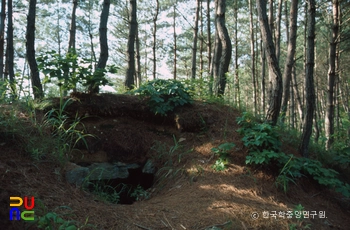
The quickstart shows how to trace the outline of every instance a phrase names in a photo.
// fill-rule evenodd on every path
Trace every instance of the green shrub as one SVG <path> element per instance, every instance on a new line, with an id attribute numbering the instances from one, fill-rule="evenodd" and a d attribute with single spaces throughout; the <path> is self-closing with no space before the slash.
<path id="1" fill-rule="evenodd" d="M 65 113 L 65 110 L 71 101 L 71 99 L 69 99 L 63 103 L 63 99 L 61 97 L 60 108 L 58 109 L 52 109 L 45 114 L 44 126 L 52 128 L 53 131 L 52 134 L 53 137 L 58 140 L 55 151 L 57 156 L 60 160 L 64 160 L 64 156 L 71 153 L 71 152 L 79 142 L 82 142 L 88 149 L 88 145 L 86 139 L 88 137 L 94 137 L 93 135 L 85 133 L 85 127 L 83 123 L 82 124 L 82 119 L 85 119 L 77 116 L 73 119 L 69 118 Z"/>
<path id="2" fill-rule="evenodd" d="M 107 183 L 102 180 L 93 181 L 89 181 L 87 178 L 83 185 L 83 187 L 85 190 L 90 192 L 95 195 L 101 200 L 105 202 L 112 203 L 116 204 L 120 202 L 120 193 L 124 191 L 127 187 L 127 186 L 123 184 L 120 184 L 116 187 L 121 187 L 120 191 L 118 192 L 115 187 L 112 186 L 107 184 Z"/>
<path id="3" fill-rule="evenodd" d="M 291 155 L 287 156 L 284 152 L 280 152 L 281 142 L 279 139 L 277 128 L 265 123 L 260 124 L 255 122 L 252 116 L 243 112 L 243 116 L 237 119 L 238 124 L 242 127 L 237 131 L 244 137 L 242 138 L 244 145 L 248 147 L 250 151 L 246 159 L 246 164 L 261 165 L 269 166 L 277 168 L 280 172 L 275 182 L 276 186 L 281 188 L 287 193 L 289 182 L 295 183 L 296 179 L 304 175 L 312 178 L 320 184 L 336 190 L 338 192 L 342 193 L 345 197 L 350 197 L 350 185 L 338 179 L 338 172 L 332 169 L 324 168 L 319 161 L 307 158 L 296 158 Z"/>
<path id="4" fill-rule="evenodd" d="M 298 206 L 297 204 L 293 210 L 293 214 L 296 218 L 296 222 L 289 224 L 289 228 L 290 230 L 305 229 L 311 229 L 311 224 L 309 223 L 305 223 L 305 219 L 309 217 L 305 217 L 303 213 L 304 209 L 304 207 L 300 204 L 298 204 Z"/>
<path id="5" fill-rule="evenodd" d="M 241 128 L 237 131 L 241 134 L 244 134 L 244 137 L 242 139 L 244 145 L 250 149 L 255 150 L 262 150 L 266 149 L 279 152 L 281 145 L 277 132 L 276 133 L 276 128 L 271 126 L 272 125 L 264 123 L 262 124 L 255 124 L 253 125 L 249 128 Z"/>
<path id="6" fill-rule="evenodd" d="M 54 212 L 48 212 L 50 213 L 46 213 L 44 216 L 40 217 L 37 226 L 40 229 L 50 230 L 52 229 L 67 230 L 74 230 L 78 229 L 75 224 L 77 223 L 75 221 L 71 221 L 65 220 L 58 214 Z"/>
<path id="7" fill-rule="evenodd" d="M 100 86 L 109 85 L 109 81 L 106 77 L 106 72 L 112 73 L 116 73 L 118 69 L 117 67 L 113 65 L 102 69 L 95 69 L 92 60 L 79 58 L 74 49 L 72 49 L 64 56 L 59 54 L 53 50 L 40 55 L 37 59 L 38 64 L 38 68 L 45 76 L 42 84 L 51 83 L 55 83 L 60 88 L 60 92 L 73 89 L 74 90 L 76 89 L 78 84 L 85 86 L 87 90 L 91 90 L 96 87 Z"/>
<path id="8" fill-rule="evenodd" d="M 145 199 L 149 199 L 150 195 L 150 193 L 143 188 L 143 187 L 139 185 L 135 188 L 134 189 L 132 193 L 131 193 L 130 197 L 134 198 L 137 201 L 143 200 Z"/>
<path id="9" fill-rule="evenodd" d="M 294 168 L 294 164 L 290 162 L 292 162 L 293 156 L 291 156 L 289 160 L 285 163 L 280 173 L 276 179 L 275 184 L 277 187 L 282 188 L 285 193 L 286 193 L 289 187 L 289 182 L 296 184 L 296 178 L 298 178 L 302 176 L 302 175 L 299 170 L 291 169 Z"/>
<path id="10" fill-rule="evenodd" d="M 273 161 L 283 161 L 280 163 L 283 163 L 285 159 L 285 158 L 282 156 L 286 154 L 282 153 L 279 153 L 271 150 L 264 150 L 260 151 L 256 151 L 250 152 L 248 156 L 246 158 L 246 164 L 257 164 L 255 165 L 262 164 L 270 164 L 272 160 Z"/>
<path id="11" fill-rule="evenodd" d="M 211 151 L 214 152 L 215 155 L 219 156 L 214 165 L 212 165 L 212 168 L 217 171 L 221 171 L 225 170 L 228 163 L 229 163 L 228 159 L 229 151 L 236 145 L 233 143 L 223 143 L 216 148 L 212 148 Z"/>
<path id="12" fill-rule="evenodd" d="M 188 89 L 179 81 L 173 80 L 169 80 L 158 79 L 149 81 L 142 85 L 137 89 L 132 92 L 138 95 L 145 96 L 149 98 L 148 104 L 152 112 L 166 117 L 167 113 L 173 111 L 177 107 L 192 103 L 191 96 Z"/>

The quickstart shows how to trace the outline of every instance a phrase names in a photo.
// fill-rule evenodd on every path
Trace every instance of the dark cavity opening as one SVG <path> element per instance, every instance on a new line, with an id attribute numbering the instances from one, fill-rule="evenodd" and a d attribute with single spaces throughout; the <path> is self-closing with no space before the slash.
<path id="1" fill-rule="evenodd" d="M 89 181 L 87 188 L 90 192 L 109 202 L 113 203 L 124 204 L 133 204 L 135 201 L 147 199 L 149 196 L 149 192 L 146 190 L 153 186 L 154 180 L 154 174 L 150 173 L 146 173 L 142 172 L 142 167 L 134 169 L 128 169 L 129 174 L 128 178 L 122 179 L 95 180 Z"/>

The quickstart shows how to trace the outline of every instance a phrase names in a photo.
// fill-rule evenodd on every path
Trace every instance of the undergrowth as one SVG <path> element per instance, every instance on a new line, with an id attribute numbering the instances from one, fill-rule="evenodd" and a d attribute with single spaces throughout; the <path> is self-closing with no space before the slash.
<path id="1" fill-rule="evenodd" d="M 165 116 L 170 112 L 174 111 L 177 107 L 192 103 L 191 95 L 188 88 L 187 88 L 179 81 L 168 79 L 169 80 L 159 79 L 149 81 L 143 84 L 137 89 L 132 92 L 143 97 L 148 97 L 148 104 L 152 112 Z"/>
<path id="2" fill-rule="evenodd" d="M 192 151 L 192 149 L 185 151 L 181 143 L 181 139 L 177 140 L 175 136 L 173 136 L 174 145 L 170 146 L 164 143 L 157 141 L 154 144 L 151 149 L 155 154 L 153 160 L 158 164 L 162 166 L 157 170 L 156 175 L 156 179 L 155 183 L 160 189 L 165 186 L 166 179 L 174 178 L 178 175 L 182 174 L 185 169 L 177 167 L 185 156 Z"/>
<path id="3" fill-rule="evenodd" d="M 244 112 L 242 117 L 237 118 L 237 122 L 242 127 L 237 131 L 243 136 L 242 140 L 244 144 L 249 150 L 249 154 L 246 158 L 246 164 L 250 164 L 258 166 L 268 166 L 271 168 L 276 168 L 279 172 L 275 183 L 277 187 L 283 189 L 284 193 L 288 191 L 288 187 L 290 182 L 295 184 L 297 180 L 303 176 L 311 177 L 320 184 L 334 189 L 346 197 L 350 197 L 350 185 L 339 180 L 339 173 L 332 169 L 323 167 L 320 161 L 303 157 L 299 158 L 294 156 L 291 154 L 287 155 L 281 151 L 281 142 L 278 135 L 279 135 L 277 128 L 265 123 L 254 122 L 253 116 Z"/>
<path id="4" fill-rule="evenodd" d="M 229 162 L 228 155 L 229 157 L 229 152 L 235 145 L 236 144 L 232 143 L 227 142 L 220 145 L 216 148 L 216 147 L 211 149 L 211 150 L 218 158 L 212 167 L 214 170 L 218 171 L 222 171 L 226 169 Z"/>
<path id="5" fill-rule="evenodd" d="M 40 200 L 36 200 L 39 204 L 39 208 L 37 217 L 31 225 L 35 225 L 37 229 L 52 230 L 58 229 L 59 230 L 70 230 L 93 229 L 97 229 L 97 227 L 93 225 L 88 223 L 89 219 L 90 218 L 86 218 L 85 223 L 81 223 L 77 221 L 70 219 L 72 218 L 76 218 L 72 209 L 68 206 L 60 206 L 51 211 L 47 210 L 46 206 L 44 206 Z"/>
<path id="6" fill-rule="evenodd" d="M 56 147 L 55 151 L 59 159 L 69 158 L 72 151 L 79 142 L 82 142 L 87 149 L 88 147 L 86 140 L 87 137 L 94 137 L 93 135 L 85 133 L 85 128 L 83 123 L 81 121 L 85 117 L 81 118 L 76 115 L 74 119 L 70 119 L 68 115 L 65 114 L 65 110 L 71 101 L 71 99 L 64 102 L 61 100 L 59 109 L 52 109 L 45 114 L 43 125 L 52 129 L 52 136 L 58 140 L 59 142 Z"/>

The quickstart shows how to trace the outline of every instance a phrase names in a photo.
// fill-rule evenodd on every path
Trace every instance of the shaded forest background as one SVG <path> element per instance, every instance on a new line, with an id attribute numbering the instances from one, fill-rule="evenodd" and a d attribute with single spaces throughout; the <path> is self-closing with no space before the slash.
<path id="1" fill-rule="evenodd" d="M 350 124 L 349 97 L 349 54 L 350 50 L 349 11 L 349 1 L 261 1 L 227 1 L 223 0 L 207 1 L 156 0 L 152 1 L 96 1 L 92 0 L 24 1 L 2 0 L 0 26 L 0 75 L 2 96 L 9 101 L 33 97 L 62 96 L 75 91 L 97 93 L 111 87 L 112 91 L 120 93 L 139 87 L 145 81 L 159 78 L 180 80 L 193 89 L 194 96 L 200 98 L 221 97 L 242 110 L 250 111 L 270 122 L 301 133 L 299 149 L 304 156 L 308 156 L 308 139 L 336 152 L 346 150 L 349 145 Z"/>

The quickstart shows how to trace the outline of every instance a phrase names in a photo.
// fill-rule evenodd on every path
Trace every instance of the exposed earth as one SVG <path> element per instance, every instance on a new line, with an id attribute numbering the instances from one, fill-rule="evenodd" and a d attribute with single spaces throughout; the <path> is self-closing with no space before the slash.
<path id="1" fill-rule="evenodd" d="M 0 229 L 37 229 L 33 222 L 19 221 L 9 221 L 9 196 L 35 196 L 35 216 L 39 217 L 53 211 L 65 220 L 74 220 L 76 225 L 82 229 L 238 229 L 288 229 L 292 225 L 299 229 L 338 229 L 350 229 L 349 208 L 341 202 L 345 199 L 333 191 L 318 185 L 308 177 L 298 180 L 296 185 L 291 184 L 287 194 L 275 187 L 275 173 L 245 165 L 245 158 L 249 151 L 242 144 L 241 137 L 236 131 L 239 127 L 235 120 L 242 114 L 231 107 L 197 101 L 192 104 L 179 109 L 165 117 L 152 114 L 148 108 L 146 99 L 140 99 L 136 96 L 103 94 L 91 96 L 83 94 L 71 95 L 72 103 L 65 109 L 71 117 L 85 117 L 82 121 L 86 132 L 95 136 L 87 139 L 89 149 L 84 148 L 83 144 L 76 145 L 78 149 L 68 156 L 72 163 L 63 164 L 48 157 L 35 162 L 26 151 L 26 139 L 14 131 L 0 130 L 0 203 Z M 152 160 L 157 170 L 154 177 L 152 186 L 145 191 L 146 196 L 130 204 L 112 204 L 74 184 L 70 184 L 66 181 L 65 174 L 69 164 L 90 164 L 96 162 L 116 162 L 145 164 L 148 159 Z M 212 167 L 217 158 L 210 149 L 226 142 L 232 142 L 236 145 L 230 152 L 229 166 L 225 171 L 217 172 Z M 21 110 L 11 114 L 11 105 L 0 105 L 0 112 L 9 117 L 16 116 L 30 135 L 39 135 L 32 125 L 33 115 Z M 296 217 L 278 216 L 279 212 L 293 211 L 300 203 L 310 214 L 309 218 L 300 221 Z M 283 152 L 297 155 L 295 147 L 283 144 Z M 42 121 L 46 110 L 35 114 L 38 124 Z M 59 102 L 57 98 L 51 106 L 58 107 Z M 325 212 L 325 217 L 310 215 Z M 48 138 L 51 134 L 51 130 L 45 131 Z M 272 216 L 277 212 L 277 218 Z"/>

